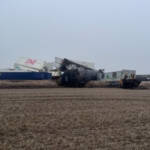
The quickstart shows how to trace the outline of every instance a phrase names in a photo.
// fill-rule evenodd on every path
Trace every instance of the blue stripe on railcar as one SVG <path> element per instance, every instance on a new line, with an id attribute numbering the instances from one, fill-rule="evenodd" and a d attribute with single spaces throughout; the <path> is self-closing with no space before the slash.
<path id="1" fill-rule="evenodd" d="M 51 79 L 52 76 L 51 73 L 43 72 L 0 72 L 0 80 L 44 80 Z"/>

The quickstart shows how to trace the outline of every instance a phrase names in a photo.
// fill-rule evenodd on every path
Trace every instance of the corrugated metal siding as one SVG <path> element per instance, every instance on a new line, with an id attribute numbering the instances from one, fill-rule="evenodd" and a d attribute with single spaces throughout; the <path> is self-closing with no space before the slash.
<path id="1" fill-rule="evenodd" d="M 0 80 L 42 80 L 51 79 L 51 73 L 43 72 L 0 72 Z"/>

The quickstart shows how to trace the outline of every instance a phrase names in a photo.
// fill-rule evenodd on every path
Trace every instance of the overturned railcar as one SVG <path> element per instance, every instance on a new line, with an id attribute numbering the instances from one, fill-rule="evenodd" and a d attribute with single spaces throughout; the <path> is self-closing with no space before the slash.
<path id="1" fill-rule="evenodd" d="M 73 70 L 68 70 L 64 72 L 60 79 L 61 86 L 62 85 L 72 87 L 83 87 L 88 81 L 93 80 L 97 80 L 98 76 L 98 73 L 95 71 L 90 70 L 86 70 L 72 69 Z"/>
<path id="2" fill-rule="evenodd" d="M 59 69 L 63 72 L 60 78 L 59 83 L 64 86 L 73 87 L 83 87 L 88 81 L 93 80 L 98 80 L 103 75 L 103 71 L 101 70 L 98 71 L 92 68 L 90 68 L 81 64 L 79 64 L 70 60 L 66 59 L 63 59 L 62 63 L 61 64 Z"/>

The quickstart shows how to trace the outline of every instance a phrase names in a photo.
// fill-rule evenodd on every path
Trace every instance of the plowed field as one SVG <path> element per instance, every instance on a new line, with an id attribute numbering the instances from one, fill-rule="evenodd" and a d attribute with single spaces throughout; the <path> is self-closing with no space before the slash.
<path id="1" fill-rule="evenodd" d="M 0 89 L 0 150 L 8 150 L 6 149 L 14 150 L 31 150 L 84 150 L 150 150 L 150 90 L 132 90 L 92 88 L 59 88 L 55 89 Z"/>

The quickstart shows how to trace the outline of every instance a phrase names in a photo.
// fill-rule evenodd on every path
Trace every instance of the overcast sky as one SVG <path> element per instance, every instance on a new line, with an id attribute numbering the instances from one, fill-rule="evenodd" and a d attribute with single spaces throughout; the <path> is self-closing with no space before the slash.
<path id="1" fill-rule="evenodd" d="M 150 0 L 0 0 L 0 68 L 11 67 L 17 58 L 22 56 L 27 57 L 36 58 L 48 61 L 53 61 L 55 56 L 61 57 L 65 57 L 78 60 L 84 60 L 96 63 L 97 68 L 105 68 L 106 71 L 111 71 L 123 69 L 135 69 L 139 73 L 150 73 L 150 31 Z"/>

